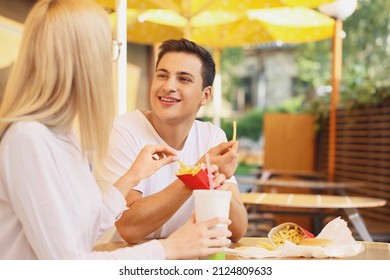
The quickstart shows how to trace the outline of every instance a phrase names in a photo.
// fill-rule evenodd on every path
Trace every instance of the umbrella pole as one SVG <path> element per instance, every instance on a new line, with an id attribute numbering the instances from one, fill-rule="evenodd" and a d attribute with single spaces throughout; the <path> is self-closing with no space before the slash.
<path id="1" fill-rule="evenodd" d="M 125 113 L 127 110 L 127 0 L 116 0 L 116 9 L 117 17 L 116 30 L 117 40 L 122 43 L 120 54 L 119 58 L 117 62 L 117 71 L 116 75 L 117 83 L 117 114 L 119 115 Z"/>
<path id="2" fill-rule="evenodd" d="M 213 107 L 214 111 L 213 120 L 214 125 L 218 126 L 219 128 L 221 125 L 221 117 L 220 113 L 222 106 L 222 89 L 221 82 L 222 84 L 221 77 L 221 49 L 214 49 L 213 54 L 214 59 L 216 67 L 216 74 L 213 86 Z"/>
<path id="3" fill-rule="evenodd" d="M 334 181 L 335 165 L 336 141 L 336 133 L 337 105 L 339 101 L 339 93 L 342 70 L 342 36 L 343 22 L 339 19 L 335 19 L 333 42 L 332 52 L 333 50 L 332 73 L 332 90 L 330 106 L 329 123 L 329 135 L 328 158 L 328 181 Z"/>

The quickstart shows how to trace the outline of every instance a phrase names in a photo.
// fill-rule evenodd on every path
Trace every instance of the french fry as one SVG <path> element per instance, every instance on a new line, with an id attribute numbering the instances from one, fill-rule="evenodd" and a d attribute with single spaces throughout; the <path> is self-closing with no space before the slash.
<path id="1" fill-rule="evenodd" d="M 194 166 L 189 166 L 185 165 L 182 161 L 179 161 L 180 166 L 178 171 L 177 174 L 177 175 L 184 174 L 196 174 L 201 168 L 201 164 L 198 164 Z"/>
<path id="2" fill-rule="evenodd" d="M 268 242 L 264 241 L 259 241 L 254 244 L 254 247 L 257 247 L 265 249 L 269 251 L 275 250 L 277 248 L 274 245 Z M 233 248 L 237 250 L 242 250 L 247 248 L 251 246 L 240 246 L 238 247 Z"/>
<path id="3" fill-rule="evenodd" d="M 303 231 L 297 226 L 286 225 L 280 230 L 273 234 L 271 238 L 274 244 L 278 246 L 283 245 L 285 242 L 287 240 L 293 243 L 298 245 L 305 237 L 305 235 Z"/>
<path id="4" fill-rule="evenodd" d="M 188 187 L 193 190 L 198 189 L 210 189 L 210 183 L 205 165 L 201 164 L 200 163 L 193 166 L 188 166 L 183 163 L 184 162 L 179 161 L 180 166 L 177 172 L 176 171 L 176 176 Z"/>
<path id="5" fill-rule="evenodd" d="M 187 167 L 183 162 L 179 160 L 180 168 L 179 166 L 179 171 L 177 171 L 181 173 L 186 171 Z"/>
<path id="6" fill-rule="evenodd" d="M 267 242 L 263 241 L 260 241 L 255 244 L 256 247 L 260 247 L 270 251 L 275 250 L 276 248 L 275 246 Z"/>
<path id="7" fill-rule="evenodd" d="M 233 121 L 233 135 L 232 140 L 235 141 L 236 141 L 237 127 L 236 121 Z"/>

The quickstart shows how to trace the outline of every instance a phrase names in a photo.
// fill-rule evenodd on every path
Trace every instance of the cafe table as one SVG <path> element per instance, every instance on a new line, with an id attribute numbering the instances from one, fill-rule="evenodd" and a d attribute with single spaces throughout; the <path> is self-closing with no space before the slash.
<path id="1" fill-rule="evenodd" d="M 259 179 L 245 178 L 241 178 L 237 180 L 239 184 L 248 184 L 253 185 L 257 187 L 270 187 L 283 189 L 284 188 L 289 188 L 308 189 L 316 193 L 320 191 L 329 190 L 333 190 L 340 194 L 345 195 L 347 189 L 358 188 L 367 186 L 363 183 L 355 182 L 335 182 L 312 180 L 294 180 L 272 179 L 265 179 L 267 180 Z"/>
<path id="2" fill-rule="evenodd" d="M 390 243 L 375 242 L 359 241 L 358 242 L 363 244 L 365 248 L 363 252 L 351 257 L 340 258 L 335 259 L 342 259 L 367 260 L 390 260 Z M 237 242 L 232 244 L 230 247 L 231 249 L 243 246 L 254 246 L 261 242 L 269 242 L 268 238 L 260 237 L 244 237 Z M 94 251 L 112 251 L 116 249 L 123 248 L 132 245 L 129 245 L 124 242 L 112 242 L 110 243 L 106 243 L 100 244 L 95 246 Z M 227 252 L 225 260 L 241 260 L 246 259 L 236 254 L 228 253 Z M 313 259 L 311 258 L 306 258 L 287 258 L 290 259 Z M 280 257 L 276 259 L 281 259 Z"/>
<path id="3" fill-rule="evenodd" d="M 279 208 L 284 209 L 289 214 L 301 214 L 312 215 L 315 219 L 314 227 L 315 227 L 314 233 L 317 235 L 322 224 L 322 220 L 324 216 L 325 210 L 329 209 L 336 210 L 342 209 L 346 214 L 360 236 L 365 241 L 373 241 L 373 240 L 366 227 L 363 218 L 358 212 L 358 208 L 363 208 L 380 207 L 386 205 L 386 200 L 377 198 L 353 196 L 337 195 L 305 194 L 270 193 L 241 193 L 241 197 L 244 204 L 249 205 L 255 205 L 269 207 L 265 211 L 269 212 L 280 213 Z M 298 209 L 301 211 L 296 211 Z"/>
<path id="4" fill-rule="evenodd" d="M 364 245 L 365 250 L 364 251 L 354 256 L 349 257 L 337 258 L 328 258 L 331 259 L 339 259 L 362 260 L 390 260 L 390 243 L 377 242 L 363 241 L 356 241 Z M 245 246 L 256 246 L 256 244 L 266 242 L 270 243 L 269 239 L 264 237 L 244 237 L 239 242 L 231 244 L 230 248 L 235 248 Z M 235 254 L 227 254 L 226 259 L 230 260 L 234 260 L 245 259 Z M 290 259 L 307 259 L 309 258 L 295 258 L 287 258 Z M 311 259 L 315 258 L 310 258 Z"/>
<path id="5" fill-rule="evenodd" d="M 266 178 L 268 179 L 280 177 L 287 177 L 299 179 L 303 179 L 310 180 L 310 179 L 321 180 L 325 178 L 325 177 L 324 173 L 320 172 L 313 171 L 291 170 L 269 169 L 257 169 L 255 170 L 249 171 L 250 176 L 251 175 L 255 175 L 259 178 Z"/>

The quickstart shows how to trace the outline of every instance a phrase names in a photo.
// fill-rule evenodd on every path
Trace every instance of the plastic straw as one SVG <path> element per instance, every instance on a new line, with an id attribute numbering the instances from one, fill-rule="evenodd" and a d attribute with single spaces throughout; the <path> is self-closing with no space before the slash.
<path id="1" fill-rule="evenodd" d="M 206 155 L 206 163 L 208 176 L 209 182 L 209 186 L 210 190 L 214 189 L 213 183 L 212 180 L 211 165 L 210 161 L 210 157 L 208 153 Z"/>

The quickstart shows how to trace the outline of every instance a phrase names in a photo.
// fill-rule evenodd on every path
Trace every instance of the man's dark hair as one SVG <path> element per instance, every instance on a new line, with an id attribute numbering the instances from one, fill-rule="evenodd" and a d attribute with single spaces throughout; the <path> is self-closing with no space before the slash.
<path id="1" fill-rule="evenodd" d="M 216 70 L 214 61 L 210 53 L 204 48 L 189 40 L 183 38 L 175 41 L 174 39 L 164 41 L 159 48 L 158 58 L 156 64 L 156 70 L 160 61 L 164 55 L 170 52 L 182 52 L 194 55 L 200 59 L 202 65 L 201 70 L 201 75 L 203 80 L 202 89 L 208 86 L 212 86 L 215 76 Z"/>

